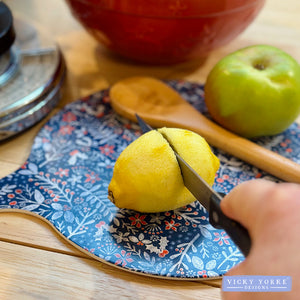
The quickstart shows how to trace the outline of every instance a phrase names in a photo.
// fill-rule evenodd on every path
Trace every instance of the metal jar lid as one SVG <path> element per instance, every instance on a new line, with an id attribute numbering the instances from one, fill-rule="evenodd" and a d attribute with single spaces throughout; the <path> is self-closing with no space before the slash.
<path id="1" fill-rule="evenodd" d="M 30 24 L 20 20 L 14 20 L 16 38 L 7 50 L 0 54 L 0 141 L 21 132 L 35 124 L 48 114 L 55 106 L 60 98 L 61 94 L 61 87 L 65 77 L 66 69 L 65 63 L 61 52 L 55 42 L 46 35 L 39 31 Z M 1 27 L 5 25 L 10 26 L 8 22 Z M 8 41 L 12 41 L 11 37 Z"/>

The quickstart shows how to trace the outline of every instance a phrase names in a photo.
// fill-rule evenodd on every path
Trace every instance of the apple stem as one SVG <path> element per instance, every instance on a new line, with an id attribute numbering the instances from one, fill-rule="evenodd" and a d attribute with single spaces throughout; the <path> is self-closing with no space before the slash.
<path id="1" fill-rule="evenodd" d="M 266 68 L 264 64 L 258 63 L 253 66 L 258 70 L 264 70 Z"/>

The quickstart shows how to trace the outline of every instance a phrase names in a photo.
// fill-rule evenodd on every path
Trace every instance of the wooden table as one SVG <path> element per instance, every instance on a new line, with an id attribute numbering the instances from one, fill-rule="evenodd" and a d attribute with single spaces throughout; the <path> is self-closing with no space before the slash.
<path id="1" fill-rule="evenodd" d="M 176 281 L 157 279 L 138 275 L 117 269 L 88 257 L 70 245 L 48 225 L 39 219 L 31 216 L 14 213 L 0 213 L 0 299 L 168 299 L 220 299 L 221 280 L 200 281 Z M 114 57 L 100 47 L 71 16 L 63 0 L 42 1 L 38 0 L 5 0 L 15 15 L 38 23 L 49 31 L 60 45 L 68 65 L 68 74 L 64 89 L 63 99 L 51 115 L 55 113 L 67 103 L 94 92 L 108 87 L 118 80 L 129 76 L 140 75 L 154 76 L 163 79 L 184 79 L 197 82 L 204 82 L 209 71 L 220 58 L 231 52 L 244 46 L 263 43 L 276 46 L 291 54 L 300 62 L 300 0 L 269 0 L 258 18 L 246 31 L 230 44 L 215 51 L 210 55 L 203 65 L 199 66 L 192 63 L 187 63 L 166 67 L 146 66 L 130 63 L 123 59 Z M 21 135 L 0 144 L 0 177 L 6 176 L 17 169 L 28 158 L 34 138 L 46 119 Z"/>

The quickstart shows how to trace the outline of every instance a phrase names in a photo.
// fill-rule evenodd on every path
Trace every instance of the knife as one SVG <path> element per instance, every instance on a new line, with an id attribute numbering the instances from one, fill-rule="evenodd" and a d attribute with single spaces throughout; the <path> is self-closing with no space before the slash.
<path id="1" fill-rule="evenodd" d="M 227 217 L 222 211 L 220 207 L 220 203 L 225 194 L 215 192 L 201 177 L 176 151 L 168 139 L 164 136 L 174 152 L 181 170 L 181 172 L 185 186 L 204 207 L 209 213 L 209 221 L 212 226 L 218 229 L 224 229 L 233 241 L 238 247 L 244 255 L 246 257 L 249 253 L 251 246 L 251 240 L 247 229 L 233 219 Z M 153 130 L 137 113 L 136 117 L 143 133 Z"/>

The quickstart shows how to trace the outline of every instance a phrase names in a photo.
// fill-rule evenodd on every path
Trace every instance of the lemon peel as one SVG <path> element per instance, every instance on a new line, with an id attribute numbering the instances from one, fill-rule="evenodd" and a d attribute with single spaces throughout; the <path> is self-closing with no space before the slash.
<path id="1" fill-rule="evenodd" d="M 220 164 L 218 159 L 213 153 L 204 138 L 194 132 L 187 130 L 175 128 L 168 128 L 164 127 L 157 130 L 153 130 L 146 133 L 141 136 L 125 148 L 118 158 L 115 164 L 112 178 L 108 188 L 108 197 L 118 208 L 125 208 L 147 213 L 161 212 L 175 209 L 191 203 L 196 200 L 184 185 L 180 168 L 173 150 L 168 141 L 170 141 L 177 151 L 190 165 L 209 185 L 213 184 L 215 176 Z"/>

